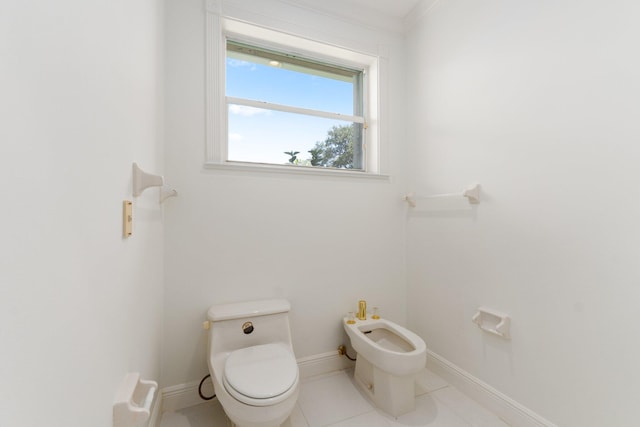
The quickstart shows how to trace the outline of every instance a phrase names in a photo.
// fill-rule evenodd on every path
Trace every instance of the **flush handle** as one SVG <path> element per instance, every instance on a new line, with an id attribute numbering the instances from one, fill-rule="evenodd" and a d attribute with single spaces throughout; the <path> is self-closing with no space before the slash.
<path id="1" fill-rule="evenodd" d="M 253 332 L 254 328 L 252 322 L 245 322 L 242 326 L 242 327 L 244 334 L 250 334 Z"/>

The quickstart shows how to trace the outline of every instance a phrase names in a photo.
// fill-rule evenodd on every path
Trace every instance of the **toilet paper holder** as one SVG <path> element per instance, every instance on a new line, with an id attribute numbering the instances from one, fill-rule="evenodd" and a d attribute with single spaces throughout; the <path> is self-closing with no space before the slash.
<path id="1" fill-rule="evenodd" d="M 473 322 L 477 324 L 479 328 L 485 331 L 499 336 L 505 339 L 510 339 L 510 317 L 505 314 L 487 307 L 479 307 L 472 319 Z"/>
<path id="2" fill-rule="evenodd" d="M 142 426 L 149 420 L 151 412 L 151 408 L 158 385 L 155 381 L 148 381 L 140 380 L 140 373 L 128 373 L 125 377 L 115 396 L 113 408 L 113 423 L 114 427 L 137 427 Z"/>

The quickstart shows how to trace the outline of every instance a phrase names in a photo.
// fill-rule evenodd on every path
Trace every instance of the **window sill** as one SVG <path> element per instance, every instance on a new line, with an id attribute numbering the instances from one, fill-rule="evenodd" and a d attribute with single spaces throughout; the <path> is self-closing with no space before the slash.
<path id="1" fill-rule="evenodd" d="M 392 180 L 389 175 L 359 171 L 344 170 L 290 165 L 278 165 L 254 163 L 232 162 L 219 163 L 211 162 L 206 162 L 203 168 L 213 170 L 221 170 L 242 173 L 263 173 L 280 175 L 301 176 L 318 176 L 334 178 L 357 179 L 388 181 Z"/>

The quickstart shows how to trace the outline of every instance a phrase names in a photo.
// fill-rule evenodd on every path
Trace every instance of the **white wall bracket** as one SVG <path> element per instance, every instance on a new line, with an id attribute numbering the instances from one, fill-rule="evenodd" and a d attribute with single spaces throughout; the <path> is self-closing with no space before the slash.
<path id="1" fill-rule="evenodd" d="M 128 373 L 125 377 L 121 385 L 116 394 L 113 407 L 113 427 L 142 427 L 149 419 L 151 411 L 151 406 L 156 392 L 158 388 L 158 384 L 153 381 L 144 381 L 140 379 L 139 373 Z"/>
<path id="2" fill-rule="evenodd" d="M 480 202 L 480 185 L 478 184 L 474 184 L 474 185 L 467 189 L 463 192 L 463 197 L 466 197 L 471 204 L 479 204 Z"/>
<path id="3" fill-rule="evenodd" d="M 133 163 L 133 196 L 135 197 L 140 196 L 145 189 L 151 187 L 156 186 L 161 187 L 164 183 L 164 179 L 162 176 L 150 174 L 145 172 L 140 169 L 136 163 Z"/>
<path id="4" fill-rule="evenodd" d="M 145 172 L 139 168 L 137 164 L 133 163 L 132 169 L 133 183 L 133 196 L 136 197 L 142 194 L 144 190 L 150 187 L 160 187 L 159 194 L 159 202 L 162 203 L 169 197 L 176 197 L 178 194 L 176 190 L 165 185 L 163 176 L 155 175 Z"/>
<path id="5" fill-rule="evenodd" d="M 177 197 L 178 194 L 176 190 L 165 185 L 160 188 L 160 192 L 159 199 L 160 203 L 163 203 L 167 198 L 172 197 Z"/>
<path id="6" fill-rule="evenodd" d="M 477 324 L 479 328 L 485 331 L 499 336 L 505 339 L 510 339 L 510 316 L 487 307 L 479 307 L 475 315 L 473 316 L 472 321 Z"/>
<path id="7" fill-rule="evenodd" d="M 414 208 L 416 207 L 415 194 L 412 192 L 408 194 L 402 199 L 405 201 L 409 204 L 410 207 Z"/>

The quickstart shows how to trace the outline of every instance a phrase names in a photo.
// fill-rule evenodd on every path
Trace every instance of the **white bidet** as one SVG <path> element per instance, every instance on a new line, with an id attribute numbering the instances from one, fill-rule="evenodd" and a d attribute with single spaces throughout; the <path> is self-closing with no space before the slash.
<path id="1" fill-rule="evenodd" d="M 358 354 L 356 362 L 355 374 L 356 382 L 378 407 L 396 417 L 415 409 L 415 380 L 416 374 L 426 367 L 426 344 L 419 336 L 403 327 L 385 319 L 357 320 L 352 324 L 348 323 L 345 317 L 343 324 L 352 346 Z"/>

